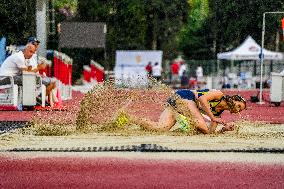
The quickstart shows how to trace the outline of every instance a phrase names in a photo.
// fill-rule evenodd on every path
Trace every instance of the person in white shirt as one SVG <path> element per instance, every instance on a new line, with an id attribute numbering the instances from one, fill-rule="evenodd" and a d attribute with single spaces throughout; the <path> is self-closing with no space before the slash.
<path id="1" fill-rule="evenodd" d="M 198 66 L 196 70 L 197 81 L 199 82 L 203 80 L 203 68 L 200 66 Z"/>
<path id="2" fill-rule="evenodd" d="M 157 61 L 152 68 L 152 76 L 158 81 L 160 81 L 161 80 L 162 68 Z"/>
<path id="3" fill-rule="evenodd" d="M 14 82 L 16 84 L 20 86 L 22 86 L 22 72 L 25 71 L 37 73 L 39 70 L 44 69 L 46 65 L 43 63 L 38 64 L 35 66 L 28 65 L 28 61 L 36 51 L 36 47 L 32 43 L 28 43 L 25 47 L 23 51 L 20 51 L 9 56 L 3 63 L 0 69 L 0 75 L 8 76 L 13 76 Z M 50 78 L 46 77 L 42 79 L 43 84 L 46 85 L 46 95 L 49 96 L 53 93 L 50 92 L 56 87 L 55 82 L 51 82 Z M 10 82 L 9 78 L 5 78 L 1 80 L 1 84 L 9 84 Z"/>
<path id="4" fill-rule="evenodd" d="M 21 75 L 23 71 L 35 72 L 35 73 L 39 71 L 37 70 L 43 69 L 43 66 L 45 65 L 39 64 L 36 68 L 32 68 L 27 65 L 27 59 L 30 59 L 35 52 L 36 49 L 34 45 L 30 44 L 27 44 L 24 49 L 23 51 L 20 51 L 9 56 L 3 63 L 0 69 L 0 74 L 6 76 L 8 75 L 13 76 L 15 84 L 22 85 L 22 77 Z"/>
<path id="5" fill-rule="evenodd" d="M 36 51 L 35 52 L 32 56 L 28 61 L 28 66 L 31 66 L 33 70 L 35 68 L 36 68 L 38 64 L 45 64 L 47 63 L 43 60 L 45 59 L 43 59 L 37 55 L 38 47 L 39 49 L 40 41 L 35 37 L 31 37 L 28 39 L 28 43 L 27 44 L 31 43 L 32 44 L 36 47 Z"/>
<path id="6" fill-rule="evenodd" d="M 45 73 L 42 76 L 41 74 L 42 82 L 46 87 L 46 94 L 47 94 L 50 105 L 51 106 L 53 106 L 54 103 L 58 101 L 58 100 L 52 91 L 56 88 L 56 81 L 51 78 L 46 76 Z M 35 68 L 39 65 L 45 65 L 41 68 L 43 69 L 46 67 L 46 63 L 40 59 L 39 58 L 37 54 L 37 51 L 39 47 L 40 43 L 40 41 L 35 37 L 30 37 L 28 40 L 28 44 L 32 44 L 36 47 L 36 51 L 35 52 L 29 60 L 28 63 L 30 67 L 32 67 L 33 70 Z"/>
<path id="7" fill-rule="evenodd" d="M 185 63 L 183 62 L 185 61 L 181 61 L 180 63 L 179 72 L 178 72 L 180 80 L 183 75 L 185 71 L 186 73 L 187 71 L 187 67 Z"/>
<path id="8" fill-rule="evenodd" d="M 37 53 L 39 46 L 40 42 L 37 38 L 33 37 L 31 37 L 28 39 L 28 43 L 29 43 L 33 44 L 36 48 L 36 50 L 34 54 L 32 56 L 28 61 L 28 65 L 31 66 L 33 67 L 31 68 L 33 68 L 37 67 L 38 63 L 38 57 Z"/>

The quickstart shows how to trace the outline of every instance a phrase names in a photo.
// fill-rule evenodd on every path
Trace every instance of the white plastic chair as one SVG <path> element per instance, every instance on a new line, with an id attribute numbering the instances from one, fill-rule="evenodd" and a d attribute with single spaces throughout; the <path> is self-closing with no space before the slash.
<path id="1" fill-rule="evenodd" d="M 4 108 L 10 109 L 10 107 L 14 107 L 15 108 L 19 107 L 19 105 L 26 106 L 35 106 L 36 104 L 36 97 L 40 94 L 41 94 L 42 102 L 40 106 L 45 107 L 46 92 L 46 88 L 42 83 L 41 77 L 38 77 L 36 74 L 28 72 L 29 73 L 25 72 L 23 74 L 23 86 L 20 87 L 16 84 L 14 82 L 13 76 L 7 75 L 0 75 L 0 105 L 1 109 L 6 109 Z M 40 78 L 38 83 L 36 78 Z"/>
<path id="2" fill-rule="evenodd" d="M 14 80 L 12 76 L 6 75 L 0 75 L 0 106 L 10 106 L 17 107 L 18 105 L 18 87 L 15 83 L 14 85 Z"/>

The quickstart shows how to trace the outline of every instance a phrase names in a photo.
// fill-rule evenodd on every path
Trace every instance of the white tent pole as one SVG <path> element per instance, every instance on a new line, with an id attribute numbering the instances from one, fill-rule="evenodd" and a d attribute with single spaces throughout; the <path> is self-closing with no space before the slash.
<path id="1" fill-rule="evenodd" d="M 221 60 L 217 59 L 217 75 L 219 75 L 220 67 L 220 61 Z"/>
<path id="2" fill-rule="evenodd" d="M 233 58 L 232 60 L 231 58 L 230 65 L 230 72 L 233 72 L 234 62 Z"/>
<path id="3" fill-rule="evenodd" d="M 263 13 L 263 18 L 262 33 L 261 49 L 260 56 L 261 69 L 260 78 L 260 91 L 259 104 L 264 104 L 263 100 L 262 102 L 263 85 L 263 67 L 264 57 L 263 53 L 264 43 L 265 27 L 265 14 L 267 13 Z"/>

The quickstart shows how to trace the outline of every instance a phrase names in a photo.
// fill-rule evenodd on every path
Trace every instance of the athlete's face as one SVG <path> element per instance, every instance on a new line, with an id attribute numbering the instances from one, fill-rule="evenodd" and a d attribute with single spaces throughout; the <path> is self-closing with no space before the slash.
<path id="1" fill-rule="evenodd" d="M 240 112 L 246 108 L 246 106 L 244 102 L 236 101 L 234 101 L 235 105 L 233 109 L 232 111 L 231 109 L 231 113 L 236 113 Z"/>

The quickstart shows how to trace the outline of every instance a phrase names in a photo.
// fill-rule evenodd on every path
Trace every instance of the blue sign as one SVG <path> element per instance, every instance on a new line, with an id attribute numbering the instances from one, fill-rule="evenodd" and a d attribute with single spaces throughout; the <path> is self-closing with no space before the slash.
<path id="1" fill-rule="evenodd" d="M 6 58 L 6 38 L 4 37 L 2 37 L 0 41 L 0 65 L 3 63 Z"/>

